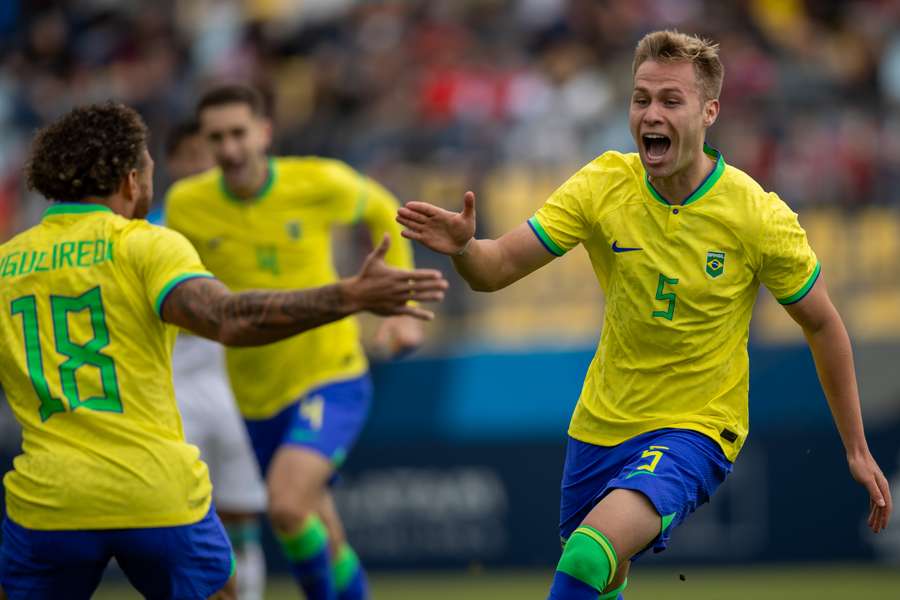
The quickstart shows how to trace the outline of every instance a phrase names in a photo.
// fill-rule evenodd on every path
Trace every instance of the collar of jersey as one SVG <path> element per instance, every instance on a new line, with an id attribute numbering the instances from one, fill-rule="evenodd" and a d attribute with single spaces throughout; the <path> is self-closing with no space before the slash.
<path id="1" fill-rule="evenodd" d="M 681 203 L 681 206 L 686 206 L 698 200 L 710 190 L 720 178 L 725 168 L 725 163 L 722 155 L 720 151 L 704 143 L 704 151 L 707 155 L 717 160 L 714 168 L 694 191 Z M 645 173 L 645 183 L 652 197 L 665 206 L 673 205 L 659 193 L 653 186 L 649 179 L 649 175 Z"/>
<path id="2" fill-rule="evenodd" d="M 275 162 L 271 156 L 267 160 L 267 178 L 265 182 L 258 192 L 254 196 L 247 198 L 241 198 L 233 194 L 228 188 L 223 175 L 220 175 L 220 187 L 223 194 L 229 200 L 240 203 L 253 202 L 261 201 L 269 192 L 273 186 L 276 178 Z"/>
<path id="3" fill-rule="evenodd" d="M 113 212 L 110 208 L 104 205 L 93 203 L 67 202 L 59 202 L 53 204 L 46 209 L 42 218 L 44 218 L 55 215 L 66 214 L 77 214 L 99 212 Z"/>

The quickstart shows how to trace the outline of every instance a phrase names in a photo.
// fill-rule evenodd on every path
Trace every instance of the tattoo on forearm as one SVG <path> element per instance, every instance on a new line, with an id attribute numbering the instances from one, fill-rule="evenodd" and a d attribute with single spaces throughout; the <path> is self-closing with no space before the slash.
<path id="1" fill-rule="evenodd" d="M 222 339 L 236 345 L 256 344 L 276 341 L 347 316 L 340 287 L 335 284 L 312 289 L 286 292 L 272 291 L 250 291 L 232 294 L 219 280 L 188 280 L 177 287 L 164 302 L 163 315 L 165 320 L 209 338 Z"/>

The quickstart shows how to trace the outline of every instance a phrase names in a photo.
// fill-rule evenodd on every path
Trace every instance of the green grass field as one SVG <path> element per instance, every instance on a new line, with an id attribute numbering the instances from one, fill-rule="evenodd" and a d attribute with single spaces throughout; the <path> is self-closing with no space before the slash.
<path id="1" fill-rule="evenodd" d="M 900 566 L 871 567 L 838 565 L 813 565 L 798 567 L 777 566 L 717 569 L 688 567 L 678 568 L 664 567 L 637 569 L 626 593 L 627 600 L 900 600 Z M 373 600 L 545 600 L 551 572 L 483 571 L 476 572 L 408 573 L 378 574 L 372 577 Z M 135 600 L 140 597 L 123 583 L 110 581 L 103 584 L 95 597 L 100 600 Z M 284 578 L 270 581 L 266 599 L 271 600 L 295 600 L 301 598 L 292 583 Z"/>

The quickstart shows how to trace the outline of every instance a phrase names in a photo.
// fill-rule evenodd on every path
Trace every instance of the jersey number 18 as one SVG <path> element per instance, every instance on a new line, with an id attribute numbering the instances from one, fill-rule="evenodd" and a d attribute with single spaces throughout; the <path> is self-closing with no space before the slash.
<path id="1" fill-rule="evenodd" d="M 51 295 L 50 300 L 55 350 L 68 358 L 58 366 L 63 395 L 69 404 L 69 411 L 83 406 L 96 411 L 122 412 L 122 407 L 114 360 L 100 351 L 111 343 L 105 317 L 100 289 L 96 287 L 77 297 Z M 57 412 L 67 412 L 62 400 L 52 394 L 44 373 L 36 299 L 34 295 L 19 297 L 11 303 L 11 315 L 22 315 L 27 370 L 34 389 L 40 401 L 39 415 L 44 422 Z M 81 399 L 76 378 L 76 371 L 86 365 L 99 369 L 103 395 Z M 78 344 L 71 339 L 69 331 L 69 313 L 88 310 L 94 338 L 83 344 Z"/>

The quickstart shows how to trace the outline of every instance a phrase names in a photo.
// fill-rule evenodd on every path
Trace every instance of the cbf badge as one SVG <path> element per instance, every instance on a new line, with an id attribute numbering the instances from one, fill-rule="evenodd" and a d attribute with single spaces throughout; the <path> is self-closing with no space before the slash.
<path id="1" fill-rule="evenodd" d="M 708 251 L 706 259 L 706 272 L 710 277 L 714 278 L 718 277 L 724 273 L 725 252 L 716 251 Z"/>

